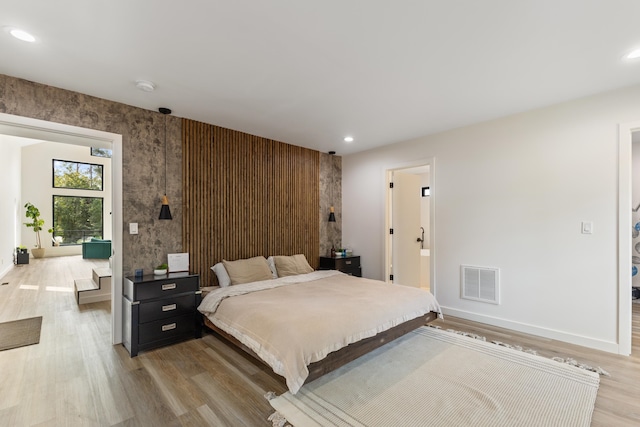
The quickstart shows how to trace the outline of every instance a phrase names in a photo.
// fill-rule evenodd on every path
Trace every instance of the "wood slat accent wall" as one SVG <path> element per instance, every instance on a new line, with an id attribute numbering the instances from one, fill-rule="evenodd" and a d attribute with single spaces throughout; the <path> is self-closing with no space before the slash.
<path id="1" fill-rule="evenodd" d="M 223 259 L 232 260 L 257 256 L 304 254 L 312 267 L 317 269 L 319 262 L 319 191 L 320 181 L 319 152 L 187 119 L 183 119 L 183 250 L 190 254 L 190 270 L 200 274 L 202 287 L 218 284 L 210 267 Z"/>

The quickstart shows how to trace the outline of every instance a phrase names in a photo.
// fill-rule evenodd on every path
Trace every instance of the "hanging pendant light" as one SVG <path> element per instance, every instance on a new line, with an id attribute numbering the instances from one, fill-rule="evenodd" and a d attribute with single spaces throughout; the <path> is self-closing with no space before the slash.
<path id="1" fill-rule="evenodd" d="M 328 220 L 328 222 L 336 222 L 335 214 L 333 205 L 330 208 L 330 212 Z"/>
<path id="2" fill-rule="evenodd" d="M 334 205 L 330 206 L 330 212 L 328 220 L 328 222 L 336 222 L 334 206 L 332 206 Z M 334 183 L 332 178 L 330 182 L 331 198 L 331 203 L 333 203 L 333 191 Z M 334 151 L 329 151 L 328 155 L 329 154 L 332 156 L 336 154 L 336 152 Z M 333 162 L 331 170 L 333 171 Z"/>
<path id="3" fill-rule="evenodd" d="M 164 179 L 165 181 L 165 192 L 162 198 L 162 204 L 160 213 L 159 218 L 161 220 L 172 220 L 172 216 L 170 211 L 168 199 L 166 194 L 167 186 L 167 133 L 166 131 L 167 119 L 166 115 L 171 114 L 171 109 L 160 107 L 159 112 L 165 115 L 164 122 L 164 149 L 165 171 Z"/>

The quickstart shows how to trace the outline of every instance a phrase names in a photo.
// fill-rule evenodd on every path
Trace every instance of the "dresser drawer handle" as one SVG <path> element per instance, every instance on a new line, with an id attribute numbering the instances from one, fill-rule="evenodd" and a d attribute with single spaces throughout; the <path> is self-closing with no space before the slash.
<path id="1" fill-rule="evenodd" d="M 352 264 L 352 261 L 346 261 L 345 264 L 350 265 Z"/>
<path id="2" fill-rule="evenodd" d="M 162 330 L 163 332 L 172 330 L 176 328 L 176 323 L 170 323 L 172 324 L 167 324 L 162 326 Z"/>
<path id="3" fill-rule="evenodd" d="M 171 283 L 169 284 L 164 284 L 162 285 L 162 289 L 163 291 L 167 290 L 171 290 L 176 288 L 176 283 Z"/>
<path id="4" fill-rule="evenodd" d="M 162 310 L 163 312 L 175 310 L 177 307 L 178 306 L 174 303 L 175 304 L 166 305 L 162 306 Z"/>

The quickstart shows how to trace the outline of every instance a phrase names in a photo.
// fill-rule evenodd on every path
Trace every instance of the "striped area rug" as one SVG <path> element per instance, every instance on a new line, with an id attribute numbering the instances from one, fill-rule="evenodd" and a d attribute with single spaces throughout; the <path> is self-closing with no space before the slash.
<path id="1" fill-rule="evenodd" d="M 288 392 L 269 401 L 277 412 L 271 419 L 275 425 L 286 425 L 284 418 L 295 427 L 322 426 L 431 426 L 589 426 L 599 385 L 599 374 L 537 356 L 434 328 L 422 327 L 305 386 L 295 396 Z"/>

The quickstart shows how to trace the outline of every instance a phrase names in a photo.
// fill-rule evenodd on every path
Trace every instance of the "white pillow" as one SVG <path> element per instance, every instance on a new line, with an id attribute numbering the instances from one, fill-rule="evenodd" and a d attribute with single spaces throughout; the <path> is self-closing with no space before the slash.
<path id="1" fill-rule="evenodd" d="M 274 258 L 273 256 L 269 256 L 267 259 L 267 262 L 272 273 L 272 275 L 274 279 L 278 278 L 278 276 L 275 264 Z"/>
<path id="2" fill-rule="evenodd" d="M 222 262 L 220 262 L 211 267 L 211 270 L 215 273 L 218 280 L 219 286 L 223 287 L 227 287 L 231 284 L 231 280 Z"/>

